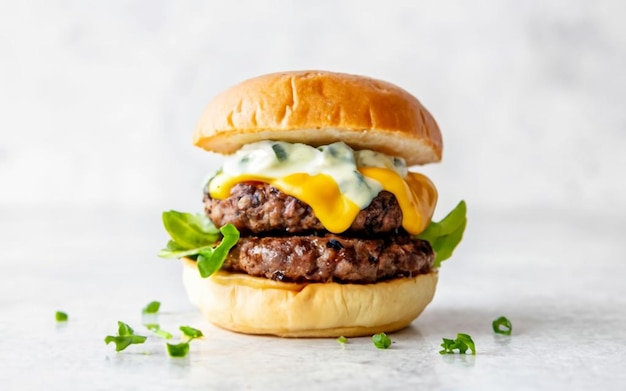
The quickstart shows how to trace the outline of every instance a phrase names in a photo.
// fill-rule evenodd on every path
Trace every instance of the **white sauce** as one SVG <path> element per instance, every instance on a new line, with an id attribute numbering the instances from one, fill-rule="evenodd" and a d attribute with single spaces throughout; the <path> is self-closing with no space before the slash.
<path id="1" fill-rule="evenodd" d="M 343 194 L 362 209 L 368 206 L 383 188 L 378 181 L 365 177 L 357 171 L 357 167 L 376 167 L 387 168 L 395 171 L 404 178 L 408 171 L 404 160 L 369 150 L 355 151 L 343 142 L 334 143 L 316 148 L 305 144 L 274 141 L 261 141 L 244 146 L 234 154 L 226 158 L 222 170 L 222 174 L 231 177 L 247 174 L 256 175 L 267 178 L 279 178 L 298 173 L 305 173 L 311 175 L 325 174 L 333 178 Z"/>

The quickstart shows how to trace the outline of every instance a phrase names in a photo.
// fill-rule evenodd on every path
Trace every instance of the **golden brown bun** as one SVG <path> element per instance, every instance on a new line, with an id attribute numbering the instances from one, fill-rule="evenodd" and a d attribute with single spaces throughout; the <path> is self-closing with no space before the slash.
<path id="1" fill-rule="evenodd" d="M 208 106 L 203 113 L 194 133 L 194 144 L 207 150 L 225 154 L 233 153 L 243 145 L 262 140 L 272 140 L 303 143 L 316 146 L 342 141 L 356 149 L 369 149 L 404 158 L 408 165 L 423 164 L 441 160 L 442 150 L 442 140 L 439 128 L 432 116 L 415 97 L 404 90 L 390 83 L 361 76 L 320 71 L 295 71 L 270 74 L 247 80 L 221 93 Z"/>
<path id="2" fill-rule="evenodd" d="M 365 336 L 383 332 L 391 332 L 407 327 L 423 310 L 433 298 L 438 276 L 436 271 L 413 278 L 402 278 L 390 281 L 364 285 L 354 284 L 322 283 L 301 284 L 280 282 L 244 274 L 220 271 L 206 279 L 201 278 L 195 261 L 183 258 L 183 281 L 191 302 L 196 305 L 210 322 L 225 329 L 248 334 L 268 334 L 286 337 L 344 337 Z"/>

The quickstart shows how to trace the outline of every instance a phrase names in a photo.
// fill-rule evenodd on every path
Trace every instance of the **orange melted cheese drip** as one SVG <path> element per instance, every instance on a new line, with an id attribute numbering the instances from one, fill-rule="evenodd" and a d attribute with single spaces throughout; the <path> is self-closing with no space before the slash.
<path id="1" fill-rule="evenodd" d="M 256 175 L 247 174 L 230 177 L 223 175 L 218 175 L 210 183 L 210 196 L 215 199 L 224 199 L 228 197 L 233 186 L 239 183 L 251 181 L 267 183 L 309 205 L 324 227 L 330 232 L 339 233 L 346 231 L 350 226 L 360 211 L 359 207 L 342 193 L 334 180 L 329 176 L 324 174 L 312 175 L 301 173 L 278 178 L 272 178 Z M 402 226 L 408 233 L 416 235 L 422 232 L 430 222 L 434 211 L 437 199 L 437 192 L 431 181 L 423 175 L 409 172 L 406 178 L 402 178 L 398 173 L 390 169 L 375 167 L 359 167 L 358 170 L 365 176 L 379 182 L 385 190 L 393 194 L 396 198 L 403 214 Z"/>

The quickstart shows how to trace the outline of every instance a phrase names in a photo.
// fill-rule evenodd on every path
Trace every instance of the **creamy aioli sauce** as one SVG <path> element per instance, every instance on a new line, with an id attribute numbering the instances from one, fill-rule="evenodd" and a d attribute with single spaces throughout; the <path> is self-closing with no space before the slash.
<path id="1" fill-rule="evenodd" d="M 351 147 L 342 142 L 321 146 L 317 148 L 305 144 L 274 141 L 261 141 L 244 146 L 234 154 L 227 157 L 221 170 L 214 178 L 221 176 L 232 177 L 247 175 L 269 178 L 280 178 L 295 174 L 304 173 L 312 176 L 322 174 L 332 177 L 342 193 L 361 209 L 366 208 L 371 202 L 383 189 L 383 185 L 376 180 L 364 176 L 358 171 L 358 167 L 378 167 L 393 170 L 403 178 L 407 176 L 408 171 L 404 159 L 388 156 L 381 153 L 369 150 L 354 151 Z M 214 192 L 222 181 L 210 180 L 209 185 L 209 191 Z"/>

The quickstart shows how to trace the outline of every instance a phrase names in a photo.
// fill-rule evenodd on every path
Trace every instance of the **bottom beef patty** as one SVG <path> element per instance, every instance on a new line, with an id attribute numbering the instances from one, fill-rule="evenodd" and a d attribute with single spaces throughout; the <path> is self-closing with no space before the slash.
<path id="1" fill-rule="evenodd" d="M 372 239 L 349 238 L 331 234 L 321 236 L 261 237 L 242 237 L 234 248 L 230 252 L 223 266 L 225 270 L 236 271 L 280 281 L 301 282 L 373 283 L 398 277 L 410 277 L 430 272 L 435 257 L 429 242 L 412 238 L 406 234 L 386 238 Z"/>

